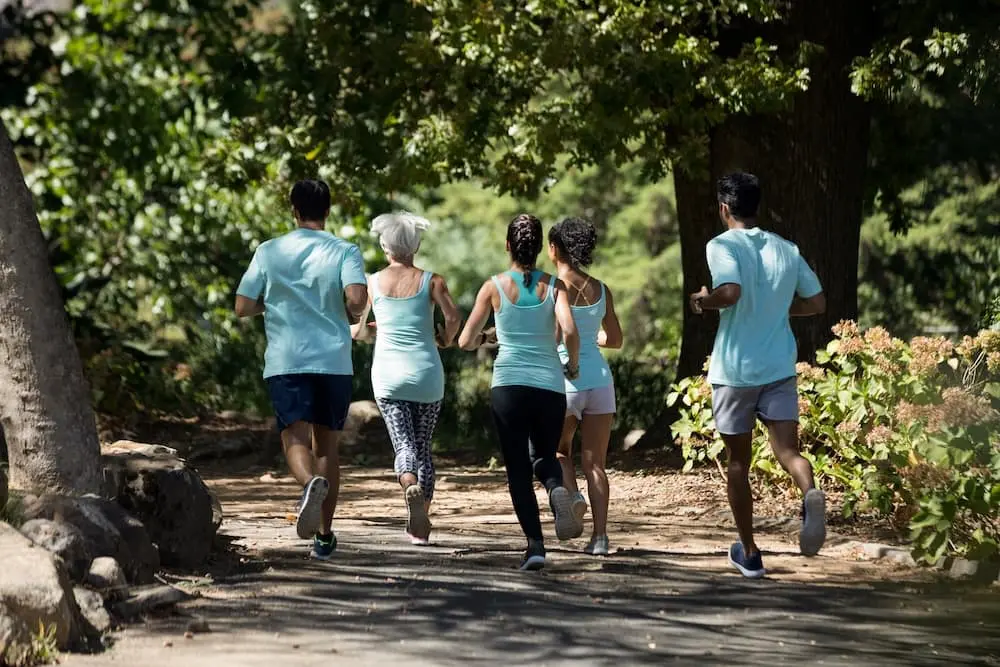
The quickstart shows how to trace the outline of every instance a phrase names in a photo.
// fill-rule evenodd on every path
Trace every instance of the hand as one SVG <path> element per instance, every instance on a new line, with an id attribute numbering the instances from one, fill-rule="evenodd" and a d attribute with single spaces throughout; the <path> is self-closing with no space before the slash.
<path id="1" fill-rule="evenodd" d="M 450 347 L 450 344 L 445 343 L 446 327 L 442 324 L 435 324 L 435 331 L 434 338 L 436 346 L 443 349 Z"/>
<path id="2" fill-rule="evenodd" d="M 488 349 L 494 349 L 498 347 L 498 343 L 495 326 L 484 330 L 481 335 L 481 343 L 480 347 Z"/>
<path id="3" fill-rule="evenodd" d="M 579 375 L 579 368 L 578 364 L 572 364 L 568 362 L 563 365 L 563 369 L 565 377 L 570 380 L 575 380 Z"/>
<path id="4" fill-rule="evenodd" d="M 707 287 L 703 286 L 699 292 L 690 295 L 689 300 L 690 306 L 693 313 L 700 315 L 704 313 L 701 303 L 702 299 L 709 297 L 710 293 Z"/>

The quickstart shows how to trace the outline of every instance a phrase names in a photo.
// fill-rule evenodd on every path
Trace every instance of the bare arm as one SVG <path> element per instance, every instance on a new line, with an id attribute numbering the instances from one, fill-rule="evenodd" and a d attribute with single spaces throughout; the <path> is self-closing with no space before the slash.
<path id="1" fill-rule="evenodd" d="M 365 315 L 369 302 L 368 289 L 366 284 L 352 284 L 346 286 L 344 290 L 345 296 L 345 303 L 350 323 L 356 323 L 361 321 L 362 316 Z"/>
<path id="2" fill-rule="evenodd" d="M 606 312 L 602 322 L 602 329 L 598 334 L 598 346 L 611 349 L 620 349 L 623 343 L 623 335 L 620 323 L 614 307 L 614 303 L 611 290 L 605 286 Z"/>
<path id="3" fill-rule="evenodd" d="M 697 314 L 701 314 L 705 310 L 718 310 L 730 307 L 737 303 L 741 295 L 741 288 L 739 284 L 733 283 L 724 283 L 711 292 L 704 285 L 701 291 L 690 296 L 690 303 L 692 311 Z"/>
<path id="4" fill-rule="evenodd" d="M 370 290 L 366 290 L 366 304 L 362 313 L 359 317 L 357 322 L 351 325 L 351 335 L 353 340 L 364 342 L 370 341 L 375 333 L 375 323 L 369 325 L 368 321 L 371 311 L 371 305 Z"/>
<path id="5" fill-rule="evenodd" d="M 579 374 L 579 360 L 580 338 L 573 315 L 565 285 L 559 280 L 555 280 L 553 289 L 555 290 L 555 313 L 557 326 L 562 332 L 562 338 L 569 357 L 566 367 L 568 378 L 573 379 Z"/>
<path id="6" fill-rule="evenodd" d="M 434 304 L 441 309 L 445 322 L 443 335 L 439 335 L 438 346 L 445 347 L 451 346 L 461 326 L 461 316 L 444 278 L 438 275 L 433 275 L 431 286 L 431 297 Z"/>
<path id="7" fill-rule="evenodd" d="M 496 290 L 492 281 L 488 280 L 482 286 L 477 296 L 475 304 L 459 337 L 459 347 L 464 350 L 471 351 L 475 350 L 485 342 L 483 329 L 488 321 L 489 315 L 493 307 L 493 296 Z"/>
<path id="8" fill-rule="evenodd" d="M 257 300 L 241 295 L 237 295 L 234 308 L 236 315 L 240 318 L 252 317 L 264 313 L 265 309 L 264 307 L 263 294 Z"/>
<path id="9" fill-rule="evenodd" d="M 826 309 L 826 300 L 824 292 L 821 292 L 809 298 L 794 297 L 788 314 L 792 317 L 803 317 L 816 315 L 824 313 Z"/>

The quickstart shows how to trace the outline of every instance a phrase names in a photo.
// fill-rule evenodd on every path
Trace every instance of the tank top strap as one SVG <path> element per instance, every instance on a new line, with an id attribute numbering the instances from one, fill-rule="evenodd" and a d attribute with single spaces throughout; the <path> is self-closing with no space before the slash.
<path id="1" fill-rule="evenodd" d="M 498 276 L 494 275 L 491 279 L 499 293 L 501 301 L 501 305 L 505 303 L 511 303 L 506 295 Z"/>
<path id="2" fill-rule="evenodd" d="M 554 292 L 555 288 L 556 276 L 551 275 L 549 281 L 547 285 L 546 294 L 546 298 L 554 303 L 555 301 L 555 297 Z M 541 280 L 541 274 L 538 279 Z"/>
<path id="3" fill-rule="evenodd" d="M 371 297 L 373 300 L 377 297 L 381 296 L 379 285 L 380 272 L 376 272 L 376 273 L 369 275 L 368 280 L 371 293 Z"/>
<path id="4" fill-rule="evenodd" d="M 433 276 L 433 273 L 429 271 L 424 271 L 422 276 L 421 283 L 418 293 L 423 293 L 428 290 Z"/>

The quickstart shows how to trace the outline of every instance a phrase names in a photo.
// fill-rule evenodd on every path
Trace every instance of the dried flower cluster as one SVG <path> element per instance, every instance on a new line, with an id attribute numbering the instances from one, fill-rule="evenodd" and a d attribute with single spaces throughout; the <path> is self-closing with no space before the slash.
<path id="1" fill-rule="evenodd" d="M 950 357 L 955 348 L 953 342 L 941 337 L 928 337 L 920 336 L 914 338 L 910 344 L 911 357 L 908 366 L 911 373 L 920 376 L 926 376 L 937 370 L 940 364 Z"/>

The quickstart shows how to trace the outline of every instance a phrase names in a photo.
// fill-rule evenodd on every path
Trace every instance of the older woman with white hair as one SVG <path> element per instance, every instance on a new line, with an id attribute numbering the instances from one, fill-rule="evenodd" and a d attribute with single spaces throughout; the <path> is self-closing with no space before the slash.
<path id="1" fill-rule="evenodd" d="M 376 216 L 371 225 L 389 262 L 387 267 L 369 277 L 369 308 L 352 329 L 355 340 L 367 340 L 375 333 L 375 345 L 371 379 L 376 401 L 385 421 L 395 452 L 395 472 L 403 491 L 408 514 L 406 530 L 412 542 L 418 545 L 428 545 L 431 528 L 428 513 L 434 490 L 434 468 L 431 451 L 431 440 L 440 412 L 444 389 L 444 373 L 438 349 L 451 346 L 461 324 L 460 314 L 443 278 L 414 266 L 414 257 L 419 248 L 422 234 L 430 225 L 426 219 L 404 212 Z M 441 309 L 445 327 L 434 327 L 435 306 Z M 374 314 L 375 324 L 367 324 L 369 310 Z"/>

